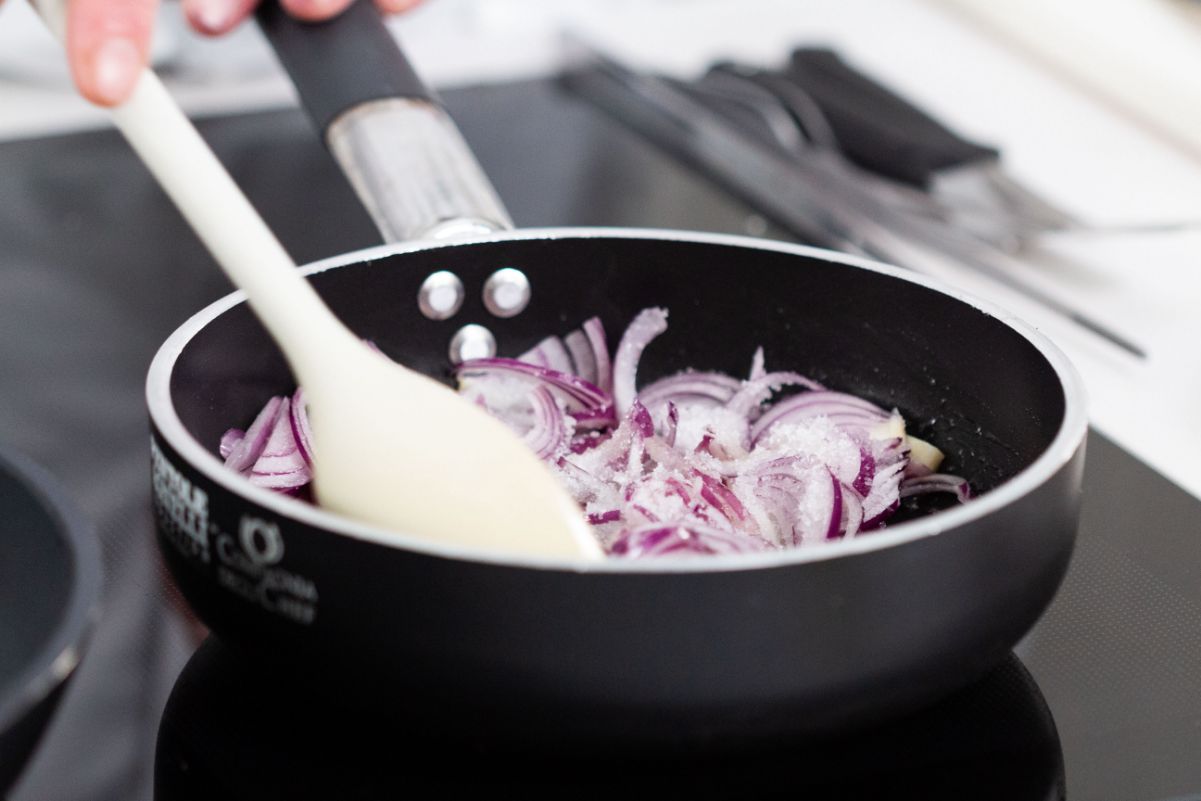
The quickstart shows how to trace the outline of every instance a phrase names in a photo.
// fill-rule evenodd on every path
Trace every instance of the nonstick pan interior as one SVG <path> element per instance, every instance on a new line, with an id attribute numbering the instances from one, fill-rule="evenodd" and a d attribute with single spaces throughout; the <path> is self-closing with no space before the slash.
<path id="1" fill-rule="evenodd" d="M 359 334 L 402 363 L 449 382 L 448 344 L 455 331 L 468 322 L 485 325 L 497 336 L 499 355 L 515 356 L 548 334 L 564 334 L 592 315 L 601 316 L 612 344 L 636 313 L 649 305 L 669 309 L 669 330 L 646 350 L 638 372 L 640 385 L 685 367 L 746 375 L 755 347 L 764 346 L 768 369 L 797 370 L 833 388 L 857 394 L 903 413 L 913 433 L 935 443 L 947 453 L 946 470 L 968 476 L 976 492 L 987 492 L 1031 463 L 1051 442 L 1064 419 L 1065 399 L 1060 379 L 1030 341 L 1003 322 L 939 291 L 881 272 L 850 267 L 821 256 L 747 247 L 732 240 L 685 240 L 587 235 L 524 238 L 435 248 L 385 256 L 314 274 L 312 281 L 336 313 Z M 198 333 L 181 355 L 172 377 L 172 395 L 184 426 L 213 453 L 226 427 L 246 425 L 270 394 L 289 392 L 295 384 L 275 347 L 245 306 L 238 306 Z M 489 274 L 504 266 L 526 272 L 534 289 L 529 307 L 515 318 L 500 320 L 485 311 L 480 291 Z M 449 321 L 433 321 L 420 314 L 415 303 L 420 284 L 432 271 L 450 269 L 462 279 L 468 293 L 462 310 Z"/>

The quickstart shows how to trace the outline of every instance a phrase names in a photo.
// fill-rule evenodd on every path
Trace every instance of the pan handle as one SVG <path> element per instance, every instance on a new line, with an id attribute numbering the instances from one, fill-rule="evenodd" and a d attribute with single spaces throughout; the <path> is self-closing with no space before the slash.
<path id="1" fill-rule="evenodd" d="M 357 194 L 387 242 L 488 233 L 514 227 L 510 216 L 453 121 L 409 64 L 371 0 L 356 0 L 342 15 L 322 23 L 299 22 L 284 12 L 278 2 L 262 2 L 257 13 L 259 24 L 296 87 L 300 100 Z"/>

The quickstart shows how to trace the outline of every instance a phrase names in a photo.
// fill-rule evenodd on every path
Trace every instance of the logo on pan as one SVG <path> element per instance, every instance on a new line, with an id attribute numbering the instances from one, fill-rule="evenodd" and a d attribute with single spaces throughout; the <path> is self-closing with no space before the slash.
<path id="1" fill-rule="evenodd" d="M 151 438 L 152 475 L 154 504 L 159 527 L 170 542 L 185 555 L 205 563 L 209 561 L 209 543 L 208 539 L 209 521 L 208 497 L 205 491 L 191 482 L 165 455 L 155 441 Z"/>
<path id="2" fill-rule="evenodd" d="M 284 538 L 278 523 L 244 514 L 239 520 L 236 535 L 218 531 L 215 539 L 217 559 L 216 577 L 220 586 L 269 612 L 306 625 L 315 619 L 318 597 L 317 589 L 313 581 L 279 565 L 285 554 Z"/>
<path id="3" fill-rule="evenodd" d="M 244 552 L 256 565 L 262 566 L 276 564 L 282 559 L 284 552 L 284 544 L 277 524 L 253 517 L 243 517 L 240 522 L 239 531 L 239 540 Z"/>

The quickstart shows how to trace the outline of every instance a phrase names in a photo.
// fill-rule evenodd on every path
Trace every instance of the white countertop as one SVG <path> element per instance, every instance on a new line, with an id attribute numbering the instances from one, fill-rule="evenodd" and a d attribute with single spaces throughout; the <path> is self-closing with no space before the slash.
<path id="1" fill-rule="evenodd" d="M 827 44 L 935 113 L 966 135 L 1001 147 L 1008 172 L 1084 219 L 1101 224 L 1201 218 L 1201 156 L 1166 135 L 1137 110 L 1091 90 L 1012 40 L 938 0 L 659 0 L 428 0 L 427 6 L 393 23 L 417 66 L 433 84 L 441 87 L 547 73 L 559 63 L 558 31 L 569 25 L 634 66 L 687 75 L 722 57 L 774 66 L 798 43 Z M 960 267 L 947 268 L 941 278 L 1007 307 L 1051 337 L 1075 362 L 1090 389 L 1092 425 L 1200 498 L 1201 469 L 1194 467 L 1191 448 L 1201 443 L 1201 416 L 1193 411 L 1201 391 L 1201 313 L 1201 231 L 1065 238 L 1029 257 L 1026 279 L 1112 326 L 1147 350 L 1147 359 L 1138 360 L 1004 286 Z M 181 29 L 170 6 L 159 57 L 175 67 L 170 85 L 187 109 L 196 115 L 285 106 L 295 101 L 253 29 L 222 43 L 202 40 Z M 0 9 L 0 140 L 105 125 L 104 115 L 65 90 L 65 73 L 17 0 Z M 1128 15 L 1121 16 L 1129 37 L 1138 40 Z M 1201 107 L 1201 74 L 1196 74 L 1196 99 Z"/>

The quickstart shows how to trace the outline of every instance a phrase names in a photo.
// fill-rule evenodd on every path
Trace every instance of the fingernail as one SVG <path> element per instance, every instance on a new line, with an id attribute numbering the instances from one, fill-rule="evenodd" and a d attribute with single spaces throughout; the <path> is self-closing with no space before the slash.
<path id="1" fill-rule="evenodd" d="M 194 0 L 190 5 L 190 15 L 193 21 L 204 33 L 222 33 L 229 24 L 231 17 L 232 5 L 226 0 Z"/>
<path id="2" fill-rule="evenodd" d="M 117 104 L 125 100 L 132 90 L 142 67 L 142 58 L 140 49 L 136 43 L 129 39 L 119 38 L 106 41 L 99 47 L 94 58 L 94 81 L 95 91 L 99 99 L 109 104 Z"/>
<path id="3" fill-rule="evenodd" d="M 314 21 L 327 19 L 342 11 L 347 4 L 344 0 L 292 0 L 288 5 L 288 9 L 293 15 L 301 19 Z"/>

